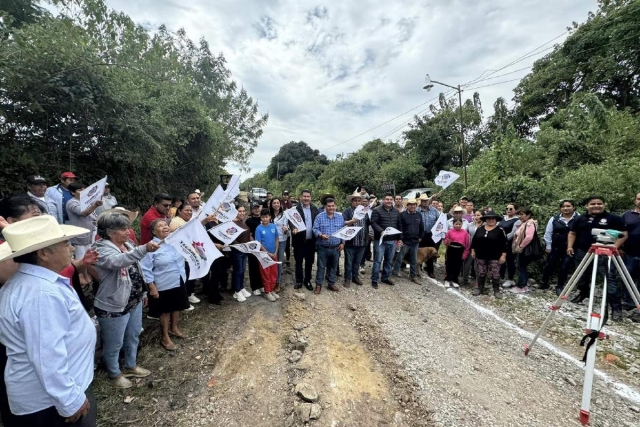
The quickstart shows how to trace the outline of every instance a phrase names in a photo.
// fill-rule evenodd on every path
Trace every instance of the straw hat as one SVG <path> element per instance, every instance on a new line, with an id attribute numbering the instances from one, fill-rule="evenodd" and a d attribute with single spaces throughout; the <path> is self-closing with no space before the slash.
<path id="1" fill-rule="evenodd" d="M 116 208 L 109 209 L 102 212 L 99 216 L 100 217 L 108 213 L 115 213 L 122 214 L 128 217 L 130 223 L 133 223 L 137 217 L 138 217 L 139 213 L 138 211 L 129 211 L 122 207 L 114 207 Z"/>
<path id="2" fill-rule="evenodd" d="M 357 189 L 353 194 L 347 196 L 346 198 L 346 202 L 349 203 L 355 198 L 359 198 L 361 199 L 363 197 Z"/>
<path id="3" fill-rule="evenodd" d="M 417 204 L 417 202 L 416 198 L 409 198 L 407 202 L 407 206 L 409 204 Z"/>
<path id="4" fill-rule="evenodd" d="M 422 201 L 423 200 L 428 200 L 430 199 L 428 195 L 425 193 L 423 193 L 421 194 L 419 199 Z"/>
<path id="5" fill-rule="evenodd" d="M 325 193 L 320 197 L 320 201 L 322 205 L 324 205 L 327 198 L 331 198 L 335 199 L 335 197 L 333 194 L 329 193 Z"/>
<path id="6" fill-rule="evenodd" d="M 53 216 L 47 215 L 42 215 L 14 223 L 8 226 L 3 229 L 3 236 L 6 242 L 0 245 L 0 261 L 13 258 L 24 255 L 83 234 L 89 233 L 88 229 L 67 225 L 60 225 Z"/>

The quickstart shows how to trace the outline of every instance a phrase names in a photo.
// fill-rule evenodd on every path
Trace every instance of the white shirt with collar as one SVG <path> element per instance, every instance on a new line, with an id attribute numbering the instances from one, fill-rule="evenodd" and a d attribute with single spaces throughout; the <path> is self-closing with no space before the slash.
<path id="1" fill-rule="evenodd" d="M 6 346 L 8 359 L 5 371 L 5 382 L 11 411 L 17 415 L 31 414 L 54 406 L 61 416 L 68 417 L 77 412 L 84 403 L 86 390 L 92 382 L 96 333 L 95 327 L 67 279 L 43 267 L 27 264 L 20 264 L 18 270 L 0 290 L 0 341 Z"/>

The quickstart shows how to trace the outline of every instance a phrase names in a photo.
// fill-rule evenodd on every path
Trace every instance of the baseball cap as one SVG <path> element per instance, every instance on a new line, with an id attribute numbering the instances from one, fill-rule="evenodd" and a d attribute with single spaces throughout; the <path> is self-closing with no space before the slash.
<path id="1" fill-rule="evenodd" d="M 39 175 L 29 175 L 26 180 L 28 184 L 42 184 L 42 183 L 46 184 L 47 182 L 47 180 L 43 177 Z"/>
<path id="2" fill-rule="evenodd" d="M 282 193 L 283 195 L 286 194 L 287 194 L 288 196 L 289 192 L 288 190 L 284 190 Z"/>
<path id="3" fill-rule="evenodd" d="M 258 203 L 254 202 L 253 204 L 252 202 L 251 209 L 253 209 L 257 207 L 262 207 L 262 205 Z"/>
<path id="4" fill-rule="evenodd" d="M 68 171 L 61 174 L 61 179 L 73 178 L 77 178 L 77 176 L 72 172 Z"/>

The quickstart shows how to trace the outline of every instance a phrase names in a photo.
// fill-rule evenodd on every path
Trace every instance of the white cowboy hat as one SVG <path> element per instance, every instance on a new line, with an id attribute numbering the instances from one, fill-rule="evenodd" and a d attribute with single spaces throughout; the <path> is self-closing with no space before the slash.
<path id="1" fill-rule="evenodd" d="M 5 242 L 0 245 L 0 261 L 10 259 L 33 252 L 38 250 L 83 234 L 91 232 L 84 228 L 67 225 L 60 225 L 53 216 L 47 215 L 42 215 L 11 224 L 3 229 L 3 235 Z"/>
<path id="2" fill-rule="evenodd" d="M 135 220 L 138 217 L 139 213 L 138 211 L 129 211 L 122 207 L 117 207 L 110 209 L 106 210 L 101 213 L 100 214 L 98 218 L 103 215 L 107 213 L 115 213 L 122 214 L 128 217 L 130 223 L 132 224 Z"/>
<path id="3" fill-rule="evenodd" d="M 347 196 L 346 198 L 346 202 L 349 203 L 355 198 L 361 198 L 363 197 L 357 189 L 353 194 Z"/>
<path id="4" fill-rule="evenodd" d="M 417 204 L 417 202 L 416 198 L 409 198 L 407 202 L 407 206 L 409 204 Z"/>

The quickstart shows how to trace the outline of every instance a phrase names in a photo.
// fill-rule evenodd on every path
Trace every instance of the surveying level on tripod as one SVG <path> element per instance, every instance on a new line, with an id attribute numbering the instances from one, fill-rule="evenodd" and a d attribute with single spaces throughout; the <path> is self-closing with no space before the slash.
<path id="1" fill-rule="evenodd" d="M 530 351 L 554 315 L 566 301 L 568 296 L 578 284 L 582 276 L 588 273 L 589 266 L 593 264 L 591 271 L 591 280 L 588 297 L 589 302 L 584 336 L 580 342 L 580 346 L 587 346 L 582 360 L 585 364 L 585 372 L 582 401 L 579 417 L 583 426 L 589 422 L 590 412 L 590 405 L 596 356 L 597 340 L 609 338 L 602 330 L 606 323 L 608 317 L 607 300 L 608 282 L 610 276 L 615 281 L 615 275 L 609 274 L 612 269 L 616 271 L 624 284 L 635 305 L 640 309 L 640 293 L 636 287 L 614 243 L 619 239 L 624 237 L 624 233 L 616 230 L 595 229 L 591 229 L 591 234 L 596 237 L 596 243 L 592 244 L 587 254 L 582 260 L 557 299 L 550 307 L 551 311 L 529 345 L 525 345 L 525 355 L 528 355 Z M 600 307 L 598 312 L 595 311 L 596 280 L 598 275 L 599 261 L 604 261 L 607 267 L 602 290 Z"/>
<path id="2" fill-rule="evenodd" d="M 595 228 L 591 230 L 591 234 L 596 237 L 597 243 L 604 244 L 613 244 L 618 239 L 624 237 L 624 233 L 617 230 L 613 230 L 599 229 Z"/>

